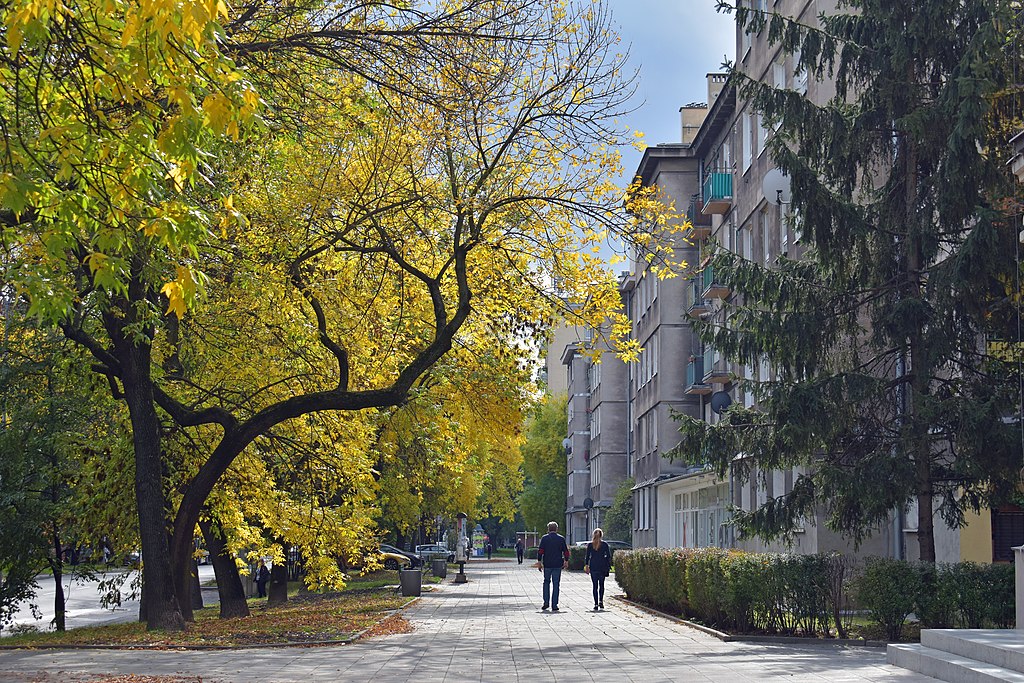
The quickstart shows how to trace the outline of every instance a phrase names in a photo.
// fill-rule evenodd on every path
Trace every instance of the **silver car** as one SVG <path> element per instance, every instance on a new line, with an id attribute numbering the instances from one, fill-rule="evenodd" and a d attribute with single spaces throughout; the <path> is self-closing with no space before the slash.
<path id="1" fill-rule="evenodd" d="M 431 562 L 434 558 L 444 559 L 449 562 L 454 562 L 455 557 L 453 552 L 449 550 L 446 546 L 438 544 L 425 544 L 416 546 L 416 553 L 421 559 L 424 564 Z"/>

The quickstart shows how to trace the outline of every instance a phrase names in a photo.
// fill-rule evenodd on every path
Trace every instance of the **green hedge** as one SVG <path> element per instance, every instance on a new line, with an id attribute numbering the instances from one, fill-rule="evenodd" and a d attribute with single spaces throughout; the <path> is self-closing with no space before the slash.
<path id="1" fill-rule="evenodd" d="M 581 546 L 569 546 L 570 555 L 569 564 L 569 570 L 579 571 L 583 570 L 586 554 L 586 546 L 579 547 Z"/>
<path id="2" fill-rule="evenodd" d="M 538 547 L 528 547 L 525 552 L 525 558 L 528 559 L 536 560 L 538 556 Z"/>
<path id="3" fill-rule="evenodd" d="M 731 551 L 714 548 L 665 550 L 652 548 L 615 552 L 616 580 L 631 600 L 736 632 L 758 631 L 811 636 L 830 633 L 834 629 L 844 637 L 852 598 L 896 641 L 909 615 L 916 612 L 925 626 L 1011 627 L 1014 615 L 1013 565 L 982 565 L 970 563 L 935 565 L 869 557 L 858 570 L 849 559 L 838 555 L 809 555 Z"/>

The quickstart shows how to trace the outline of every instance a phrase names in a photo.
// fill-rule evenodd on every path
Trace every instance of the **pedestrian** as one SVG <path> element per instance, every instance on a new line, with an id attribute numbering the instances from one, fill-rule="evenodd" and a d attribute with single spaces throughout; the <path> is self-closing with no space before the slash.
<path id="1" fill-rule="evenodd" d="M 558 603 L 561 572 L 567 567 L 570 554 L 565 538 L 558 534 L 558 522 L 550 521 L 547 526 L 548 532 L 541 540 L 538 547 L 538 569 L 542 571 L 544 576 L 543 589 L 543 601 L 542 610 L 547 610 L 550 604 L 552 613 L 559 611 Z"/>
<path id="2" fill-rule="evenodd" d="M 525 552 L 524 544 L 522 539 L 517 539 L 515 547 L 518 564 L 522 565 L 524 558 L 524 550 Z"/>
<path id="3" fill-rule="evenodd" d="M 605 585 L 605 579 L 609 575 L 612 564 L 612 553 L 608 544 L 603 541 L 603 530 L 597 527 L 593 533 L 592 541 L 587 546 L 584 570 L 591 578 L 593 586 L 594 610 L 604 609 L 603 600 Z"/>
<path id="4" fill-rule="evenodd" d="M 266 597 L 266 587 L 270 577 L 270 572 L 263 562 L 261 561 L 255 575 L 255 581 L 258 592 L 258 597 Z"/>
<path id="5" fill-rule="evenodd" d="M 487 558 L 490 562 L 492 555 L 492 549 L 493 549 L 492 545 L 489 541 L 486 545 L 486 552 Z"/>

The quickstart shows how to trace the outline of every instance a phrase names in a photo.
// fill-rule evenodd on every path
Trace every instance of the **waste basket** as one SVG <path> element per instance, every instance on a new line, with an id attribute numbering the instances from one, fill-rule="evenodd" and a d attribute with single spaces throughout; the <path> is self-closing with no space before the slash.
<path id="1" fill-rule="evenodd" d="M 419 569 L 409 569 L 407 570 L 399 570 L 401 594 L 404 596 L 421 596 L 422 575 Z"/>
<path id="2" fill-rule="evenodd" d="M 432 561 L 432 572 L 435 577 L 445 578 L 447 574 L 447 560 L 444 558 L 434 558 Z"/>

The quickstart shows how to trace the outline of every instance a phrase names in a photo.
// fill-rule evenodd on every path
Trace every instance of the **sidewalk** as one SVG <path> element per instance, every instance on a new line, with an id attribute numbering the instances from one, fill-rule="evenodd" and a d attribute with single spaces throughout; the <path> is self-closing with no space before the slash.
<path id="1" fill-rule="evenodd" d="M 202 676 L 203 682 L 320 683 L 340 681 L 416 681 L 531 681 L 706 681 L 725 682 L 782 680 L 848 683 L 863 681 L 894 681 L 917 683 L 935 680 L 887 665 L 881 648 L 848 648 L 826 645 L 774 646 L 722 642 L 700 632 L 628 606 L 609 596 L 621 593 L 612 578 L 608 580 L 605 612 L 593 613 L 589 577 L 575 573 L 563 574 L 560 613 L 540 612 L 541 575 L 531 565 L 496 559 L 492 562 L 476 559 L 467 568 L 470 584 L 451 585 L 452 573 L 436 593 L 427 594 L 405 614 L 416 628 L 413 633 L 370 639 L 342 647 L 296 648 L 200 652 L 79 650 L 0 652 L 0 670 L 8 673 L 58 672 Z"/>

